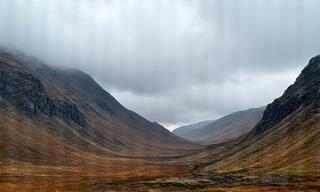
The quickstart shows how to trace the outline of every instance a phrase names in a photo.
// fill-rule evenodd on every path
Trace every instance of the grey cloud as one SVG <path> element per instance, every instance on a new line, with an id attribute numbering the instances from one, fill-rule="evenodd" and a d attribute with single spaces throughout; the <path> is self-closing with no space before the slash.
<path id="1" fill-rule="evenodd" d="M 0 4 L 0 43 L 23 51 L 45 60 L 50 64 L 78 68 L 90 74 L 127 106 L 155 121 L 171 123 L 190 122 L 222 115 L 236 110 L 265 104 L 279 95 L 281 91 L 293 81 L 293 76 L 305 65 L 309 58 L 320 52 L 320 20 L 318 9 L 320 2 L 316 0 L 294 1 L 263 0 L 259 1 L 240 0 L 41 0 L 16 1 L 2 0 Z M 245 92 L 263 89 L 260 87 L 268 87 L 269 91 L 258 96 Z M 261 76 L 268 78 L 278 76 L 271 81 L 262 80 Z M 250 83 L 258 79 L 259 85 Z M 236 96 L 233 89 L 237 89 Z M 281 78 L 278 74 L 284 74 Z"/>
<path id="2" fill-rule="evenodd" d="M 199 84 L 191 86 L 187 88 L 181 88 L 170 91 L 162 95 L 136 95 L 130 92 L 114 91 L 111 93 L 123 103 L 130 108 L 139 112 L 146 117 L 152 120 L 169 124 L 177 124 L 190 123 L 198 121 L 217 118 L 223 115 L 236 111 L 254 107 L 259 107 L 271 102 L 277 97 L 282 94 L 289 84 L 291 84 L 299 73 L 301 69 L 286 72 L 267 74 L 246 74 L 248 73 L 238 74 L 241 77 L 236 81 L 220 84 Z"/>

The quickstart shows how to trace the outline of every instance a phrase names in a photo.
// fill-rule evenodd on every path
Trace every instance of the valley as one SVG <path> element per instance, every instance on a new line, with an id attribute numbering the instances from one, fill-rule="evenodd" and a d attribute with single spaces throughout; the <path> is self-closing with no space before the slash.
<path id="1" fill-rule="evenodd" d="M 288 88 L 283 95 L 261 110 L 235 126 L 227 126 L 229 130 L 236 130 L 223 141 L 211 143 L 196 143 L 175 135 L 156 123 L 151 122 L 121 105 L 115 98 L 105 91 L 89 76 L 81 71 L 69 69 L 63 70 L 50 67 L 39 60 L 20 54 L 0 51 L 0 149 L 0 191 L 8 192 L 15 191 L 222 191 L 320 191 L 320 56 L 313 57 L 292 86 Z M 240 125 L 251 125 L 239 132 Z"/>

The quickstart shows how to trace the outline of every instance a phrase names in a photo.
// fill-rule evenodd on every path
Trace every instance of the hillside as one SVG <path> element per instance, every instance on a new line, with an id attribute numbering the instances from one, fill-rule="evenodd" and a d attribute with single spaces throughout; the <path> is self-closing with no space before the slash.
<path id="1" fill-rule="evenodd" d="M 311 177 L 320 177 L 319 151 L 320 147 L 320 65 L 320 55 L 311 59 L 309 63 L 296 80 L 294 84 L 289 87 L 282 96 L 267 106 L 262 119 L 252 131 L 248 135 L 228 144 L 232 149 L 228 156 L 204 168 L 209 172 L 229 172 L 238 173 L 247 172 L 257 174 L 285 175 Z"/>
<path id="2" fill-rule="evenodd" d="M 319 159 L 320 137 L 320 55 L 311 59 L 308 64 L 293 84 L 285 91 L 283 95 L 267 106 L 261 120 L 249 133 L 235 139 L 222 143 L 210 145 L 198 152 L 180 159 L 181 162 L 188 161 L 195 165 L 195 169 L 189 175 L 179 178 L 175 177 L 161 180 L 165 183 L 172 183 L 173 181 L 186 187 L 194 186 L 197 191 L 294 191 L 302 192 L 305 191 L 319 191 L 320 187 L 320 163 Z"/>
<path id="3" fill-rule="evenodd" d="M 152 123 L 135 113 L 125 108 L 108 93 L 101 88 L 89 75 L 77 70 L 52 68 L 44 64 L 39 60 L 25 56 L 21 54 L 12 54 L 5 51 L 0 51 L 0 91 L 2 111 L 5 115 L 2 120 L 9 124 L 6 128 L 9 133 L 13 134 L 18 125 L 15 121 L 10 120 L 19 118 L 22 122 L 29 122 L 36 128 L 46 132 L 50 135 L 54 136 L 75 147 L 91 153 L 102 154 L 114 156 L 163 156 L 183 153 L 197 146 L 186 141 L 176 136 L 163 127 L 155 123 Z"/>
<path id="4" fill-rule="evenodd" d="M 210 122 L 211 121 L 202 122 L 192 125 L 181 127 L 172 132 L 176 134 L 181 137 L 189 140 L 195 142 L 203 144 L 211 144 L 224 142 L 238 137 L 242 135 L 246 134 L 254 128 L 257 123 L 261 120 L 265 107 L 256 108 L 243 111 L 239 111 L 220 118 L 214 121 Z"/>
<path id="5" fill-rule="evenodd" d="M 172 132 L 177 135 L 184 138 L 188 139 L 193 136 L 191 134 L 191 136 L 189 135 L 191 132 L 201 128 L 215 121 L 216 120 L 206 120 L 208 121 L 203 121 L 196 123 L 192 124 L 179 127 L 173 130 Z"/>

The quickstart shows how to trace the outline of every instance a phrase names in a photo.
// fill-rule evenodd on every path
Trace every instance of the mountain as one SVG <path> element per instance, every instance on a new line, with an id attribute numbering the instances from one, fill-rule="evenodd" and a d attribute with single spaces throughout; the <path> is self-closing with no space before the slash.
<path id="1" fill-rule="evenodd" d="M 179 154 L 198 146 L 194 145 L 183 139 L 176 136 L 160 125 L 149 121 L 122 106 L 117 100 L 104 90 L 88 75 L 78 70 L 56 68 L 47 66 L 42 62 L 34 58 L 28 57 L 20 53 L 10 53 L 5 50 L 1 50 L 0 55 L 0 91 L 2 120 L 7 125 L 2 131 L 4 136 L 20 131 L 18 127 L 25 127 L 23 124 L 28 123 L 37 130 L 56 138 L 72 146 L 91 153 L 110 156 L 167 156 Z M 21 154 L 24 154 L 23 150 L 31 150 L 33 146 L 21 148 Z M 33 135 L 19 135 L 17 132 L 17 138 L 20 136 L 26 138 Z M 5 154 L 5 158 L 11 158 L 10 154 Z M 27 155 L 20 158 L 27 160 Z M 46 145 L 46 143 L 39 143 L 39 145 Z"/>
<path id="2" fill-rule="evenodd" d="M 265 107 L 255 108 L 243 111 L 236 112 L 218 119 L 214 121 L 206 121 L 191 125 L 178 128 L 172 132 L 181 137 L 197 143 L 206 144 L 220 143 L 226 141 L 227 141 L 245 134 L 252 130 L 257 123 L 261 120 Z"/>
<path id="3" fill-rule="evenodd" d="M 192 153 L 203 147 L 192 143 L 173 134 L 159 124 L 150 122 L 136 113 L 125 108 L 117 100 L 104 90 L 88 75 L 78 70 L 57 68 L 46 65 L 41 61 L 18 52 L 9 51 L 5 49 L 0 49 L 0 162 L 1 176 L 0 191 L 88 191 L 88 187 L 104 181 L 115 182 L 122 180 L 137 178 L 151 178 L 172 175 L 180 175 L 191 170 L 192 166 L 186 163 L 177 163 L 173 168 L 169 160 L 174 158 Z"/>
<path id="4" fill-rule="evenodd" d="M 292 85 L 277 99 L 264 110 L 261 120 L 248 133 L 221 143 L 200 146 L 174 135 L 156 123 L 151 122 L 124 107 L 105 91 L 88 75 L 78 70 L 62 69 L 47 66 L 38 60 L 19 53 L 10 53 L 3 49 L 0 53 L 0 139 L 0 191 L 135 191 L 319 191 L 320 167 L 319 159 L 320 139 L 320 56 L 314 57 Z M 229 123 L 236 119 L 245 119 L 261 109 L 255 109 L 248 113 L 232 114 L 222 122 Z"/>
<path id="5" fill-rule="evenodd" d="M 240 173 L 249 173 L 257 175 L 284 175 L 308 178 L 319 177 L 320 173 L 319 153 L 320 145 L 320 56 L 316 56 L 310 60 L 309 64 L 303 70 L 293 85 L 286 90 L 282 96 L 267 106 L 262 119 L 249 134 L 231 142 L 225 144 L 225 150 L 222 155 L 222 159 L 217 159 L 212 163 L 204 168 L 209 172 Z M 317 182 L 313 183 L 310 180 L 309 185 L 316 185 Z"/>
<path id="6" fill-rule="evenodd" d="M 190 135 L 189 136 L 190 132 L 191 132 L 198 129 L 203 127 L 215 121 L 216 120 L 206 120 L 208 121 L 203 121 L 196 123 L 192 124 L 179 127 L 173 130 L 172 132 L 177 135 L 184 138 L 189 139 Z"/>

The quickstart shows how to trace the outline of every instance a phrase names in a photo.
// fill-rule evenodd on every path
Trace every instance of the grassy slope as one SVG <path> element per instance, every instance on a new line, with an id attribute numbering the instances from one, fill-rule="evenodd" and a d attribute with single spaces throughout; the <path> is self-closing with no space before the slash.
<path id="1" fill-rule="evenodd" d="M 240 150 L 219 162 L 208 166 L 204 169 L 207 171 L 224 172 L 249 172 L 257 174 L 264 174 L 268 173 L 275 174 L 300 175 L 320 176 L 320 164 L 319 162 L 320 158 L 319 154 L 320 142 L 320 115 L 317 115 L 307 120 L 303 116 L 303 112 L 301 112 L 294 116 L 294 119 L 288 118 L 279 124 L 277 129 L 275 129 L 268 133 L 262 138 L 257 140 L 248 147 Z"/>
<path id="2" fill-rule="evenodd" d="M 0 143 L 1 151 L 0 166 L 1 168 L 0 191 L 14 191 L 49 190 L 68 190 L 78 191 L 86 189 L 86 187 L 95 185 L 97 183 L 120 180 L 128 180 L 136 178 L 150 178 L 168 176 L 175 176 L 185 174 L 190 171 L 192 167 L 190 165 L 179 163 L 172 167 L 171 164 L 154 160 L 130 158 L 110 157 L 102 156 L 87 152 L 70 145 L 54 136 L 22 116 L 16 114 L 14 117 L 1 111 L 0 122 L 1 138 Z M 12 125 L 16 126 L 7 126 Z"/>

